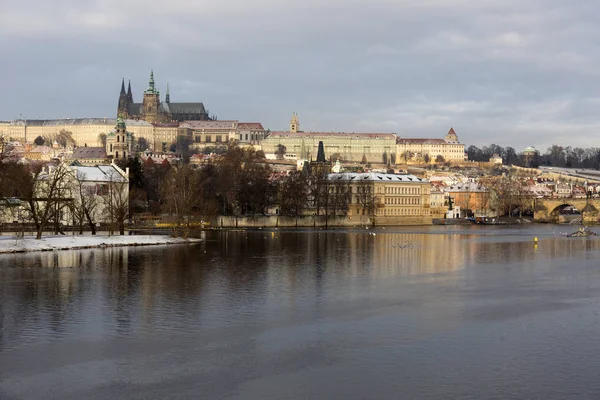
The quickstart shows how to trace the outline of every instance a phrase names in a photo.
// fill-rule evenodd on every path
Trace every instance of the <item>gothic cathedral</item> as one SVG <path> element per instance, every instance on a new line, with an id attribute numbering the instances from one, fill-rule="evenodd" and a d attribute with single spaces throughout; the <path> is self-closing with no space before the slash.
<path id="1" fill-rule="evenodd" d="M 191 120 L 210 120 L 208 113 L 205 109 L 203 103 L 171 103 L 168 85 L 164 103 L 160 101 L 160 94 L 155 85 L 153 71 L 151 71 L 148 88 L 143 92 L 143 103 L 134 103 L 130 81 L 127 92 L 125 90 L 124 80 L 123 78 L 118 105 L 118 117 L 125 119 L 129 119 L 144 120 L 151 123 L 157 123 L 180 122 Z"/>

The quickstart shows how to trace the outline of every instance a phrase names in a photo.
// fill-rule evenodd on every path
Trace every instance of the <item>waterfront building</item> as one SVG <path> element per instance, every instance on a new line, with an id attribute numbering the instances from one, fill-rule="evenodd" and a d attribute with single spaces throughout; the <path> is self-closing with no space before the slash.
<path id="1" fill-rule="evenodd" d="M 452 127 L 443 139 L 419 138 L 403 138 L 399 137 L 396 142 L 396 160 L 398 164 L 403 163 L 424 163 L 447 162 L 461 162 L 465 161 L 465 146 L 459 142 L 458 137 L 453 128 Z"/>
<path id="2" fill-rule="evenodd" d="M 490 203 L 491 193 L 489 189 L 479 183 L 470 181 L 466 182 L 458 183 L 445 189 L 445 193 L 451 198 L 454 205 L 461 208 L 464 213 L 471 213 L 477 216 L 486 216 L 490 207 Z"/>
<path id="3" fill-rule="evenodd" d="M 180 122 L 191 120 L 210 120 L 208 114 L 202 102 L 190 103 L 172 103 L 170 97 L 168 83 L 164 103 L 160 98 L 160 93 L 155 84 L 153 72 L 151 70 L 148 88 L 144 91 L 142 103 L 133 103 L 133 96 L 130 82 L 126 93 L 123 78 L 118 103 L 117 115 L 125 119 L 131 119 L 144 120 L 151 123 Z"/>
<path id="4" fill-rule="evenodd" d="M 333 173 L 328 175 L 329 181 L 333 183 L 340 182 L 350 184 L 351 197 L 348 207 L 348 216 L 368 215 L 372 216 L 376 225 L 428 225 L 432 223 L 430 191 L 430 183 L 426 180 L 417 177 L 413 175 L 387 174 L 370 172 L 366 173 Z M 331 190 L 335 190 L 334 184 Z"/>
<path id="5" fill-rule="evenodd" d="M 434 185 L 431 185 L 430 192 L 430 213 L 433 218 L 443 218 L 448 210 L 447 198 L 444 192 L 438 187 Z"/>

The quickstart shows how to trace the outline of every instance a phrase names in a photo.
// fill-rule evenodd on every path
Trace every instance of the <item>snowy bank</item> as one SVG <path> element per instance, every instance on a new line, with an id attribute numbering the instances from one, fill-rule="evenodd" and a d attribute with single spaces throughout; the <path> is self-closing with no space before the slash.
<path id="1" fill-rule="evenodd" d="M 174 238 L 169 236 L 159 235 L 104 236 L 98 235 L 96 236 L 47 236 L 37 241 L 34 236 L 28 236 L 18 239 L 14 237 L 5 236 L 0 236 L 0 254 L 5 253 L 12 253 L 61 250 L 68 250 L 92 248 L 118 247 L 127 246 L 138 246 L 161 245 L 176 244 L 199 243 L 202 239 L 190 239 Z"/>

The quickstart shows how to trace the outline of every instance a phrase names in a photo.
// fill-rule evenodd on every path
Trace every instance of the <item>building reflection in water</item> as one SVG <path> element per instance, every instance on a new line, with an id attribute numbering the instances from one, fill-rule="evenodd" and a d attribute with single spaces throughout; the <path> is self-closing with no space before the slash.
<path id="1" fill-rule="evenodd" d="M 563 237 L 545 237 L 537 250 L 529 239 L 468 234 L 446 234 L 345 231 L 311 232 L 224 232 L 207 235 L 207 242 L 203 245 L 104 249 L 0 255 L 0 352 L 8 344 L 12 347 L 35 341 L 50 341 L 71 337 L 104 338 L 108 336 L 137 337 L 141 334 L 158 334 L 162 331 L 195 332 L 225 325 L 234 320 L 255 328 L 285 319 L 290 307 L 304 307 L 308 319 L 328 314 L 333 299 L 338 305 L 351 298 L 365 297 L 365 291 L 379 290 L 394 279 L 436 279 L 439 285 L 446 279 L 456 279 L 457 273 L 466 269 L 469 274 L 477 274 L 482 265 L 509 264 L 532 269 L 533 261 L 559 257 L 578 259 L 600 249 L 600 240 L 570 240 Z"/>

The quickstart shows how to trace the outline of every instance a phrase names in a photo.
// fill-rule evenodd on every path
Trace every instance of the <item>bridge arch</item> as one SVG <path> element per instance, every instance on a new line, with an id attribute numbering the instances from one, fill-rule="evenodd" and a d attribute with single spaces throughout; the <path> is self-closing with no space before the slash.
<path id="1" fill-rule="evenodd" d="M 591 199 L 581 198 L 542 198 L 534 200 L 534 220 L 541 222 L 558 222 L 559 218 L 561 218 L 561 211 L 570 206 L 576 208 L 581 214 L 581 218 L 585 221 L 591 223 L 600 223 L 600 199 L 595 198 Z"/>
<path id="2" fill-rule="evenodd" d="M 554 207 L 550 213 L 551 216 L 557 216 L 567 209 L 570 208 L 578 212 L 573 212 L 573 214 L 581 214 L 582 210 L 578 207 L 575 205 L 568 202 L 564 202 L 563 204 L 560 204 Z"/>

